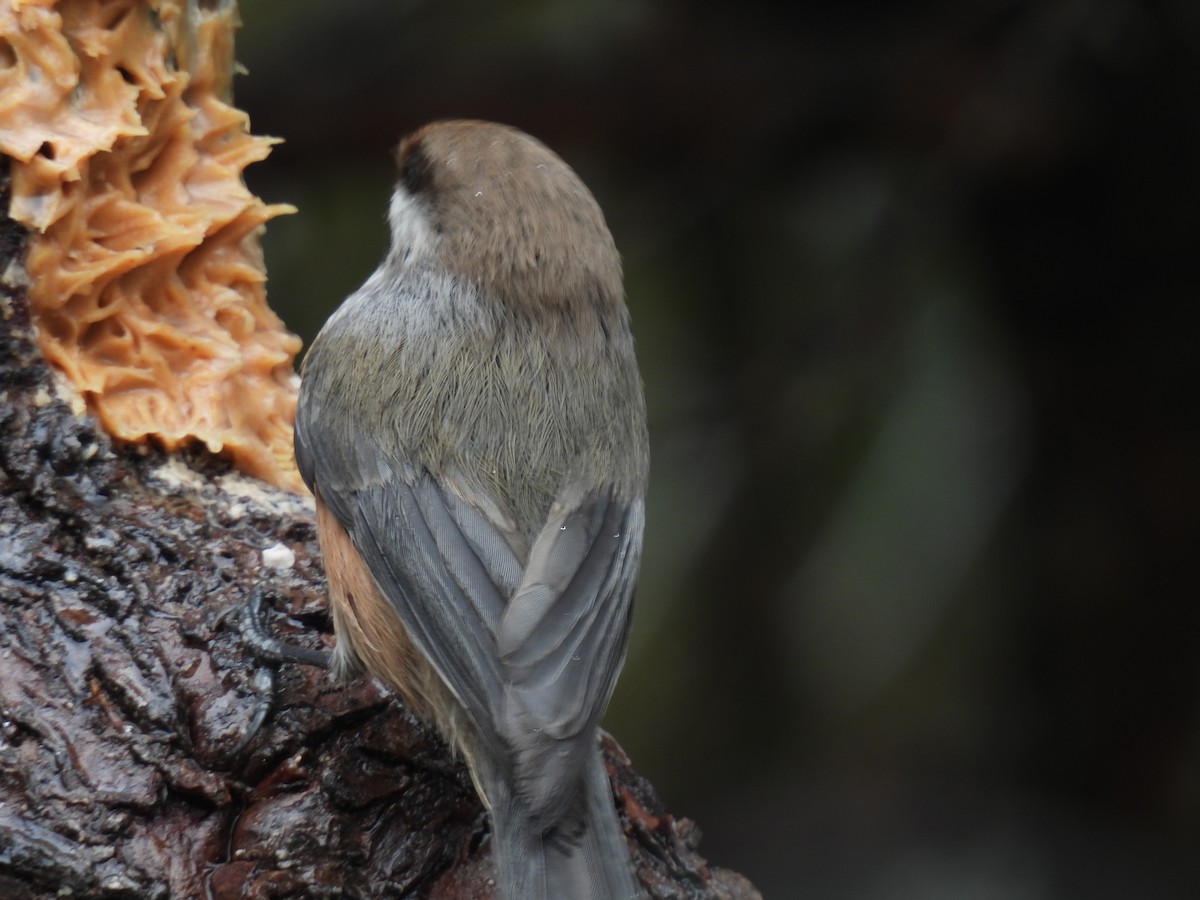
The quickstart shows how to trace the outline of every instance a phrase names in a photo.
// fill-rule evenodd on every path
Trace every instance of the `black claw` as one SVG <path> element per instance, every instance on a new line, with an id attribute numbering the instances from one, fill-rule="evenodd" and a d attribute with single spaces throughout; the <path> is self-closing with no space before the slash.
<path id="1" fill-rule="evenodd" d="M 240 629 L 242 639 L 255 654 L 261 658 L 275 662 L 297 662 L 326 669 L 330 668 L 331 658 L 328 652 L 301 647 L 282 640 L 272 633 L 266 618 L 266 602 L 264 589 L 256 587 L 251 593 L 246 603 Z"/>
<path id="2" fill-rule="evenodd" d="M 262 667 L 256 670 L 253 681 L 253 686 L 258 696 L 258 705 L 242 739 L 232 751 L 231 756 L 236 757 L 241 755 L 250 745 L 260 732 L 274 706 L 276 679 L 272 668 Z"/>
<path id="3" fill-rule="evenodd" d="M 282 640 L 274 635 L 267 620 L 267 604 L 265 590 L 256 586 L 239 611 L 236 607 L 221 614 L 221 620 L 229 620 L 231 611 L 240 638 L 253 655 L 266 664 L 256 670 L 253 679 L 253 686 L 258 698 L 257 706 L 245 734 L 231 753 L 235 757 L 241 755 L 257 737 L 274 707 L 276 682 L 274 667 L 283 662 L 296 662 L 328 669 L 330 665 L 330 653 L 297 646 Z"/>

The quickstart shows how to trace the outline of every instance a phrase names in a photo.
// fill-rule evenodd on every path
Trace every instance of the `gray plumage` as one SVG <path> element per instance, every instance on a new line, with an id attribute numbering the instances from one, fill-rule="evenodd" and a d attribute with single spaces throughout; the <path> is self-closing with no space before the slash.
<path id="1" fill-rule="evenodd" d="M 634 897 L 638 894 L 598 747 L 597 727 L 623 662 L 644 527 L 643 497 L 648 462 L 644 403 L 621 291 L 619 260 L 595 202 L 569 168 L 543 146 L 514 130 L 478 123 L 443 123 L 420 132 L 400 145 L 401 182 L 391 210 L 393 249 L 379 271 L 331 317 L 306 358 L 296 425 L 296 454 L 302 476 L 348 537 L 411 643 L 437 674 L 427 713 L 464 755 L 491 814 L 502 894 L 510 900 Z M 340 628 L 337 655 L 344 671 L 369 668 L 409 699 L 413 680 L 366 633 Z M 336 624 L 361 615 L 363 599 L 333 592 Z"/>

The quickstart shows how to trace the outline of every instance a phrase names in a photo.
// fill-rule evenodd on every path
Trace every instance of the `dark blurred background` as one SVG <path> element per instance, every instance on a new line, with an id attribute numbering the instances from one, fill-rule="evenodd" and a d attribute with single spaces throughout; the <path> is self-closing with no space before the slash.
<path id="1" fill-rule="evenodd" d="M 267 200 L 296 202 L 301 213 L 272 223 L 265 240 L 272 304 L 305 340 L 382 257 L 393 145 L 402 133 L 434 117 L 469 116 L 509 121 L 546 141 L 582 174 L 602 204 L 625 260 L 628 292 L 650 404 L 654 462 L 645 560 L 629 663 L 606 722 L 677 813 L 698 820 L 711 861 L 743 871 L 771 898 L 958 900 L 965 898 L 1198 898 L 1200 889 L 1200 608 L 1194 573 L 1200 536 L 1196 242 L 1200 193 L 1200 3 L 1115 0 L 794 3 L 607 0 L 433 3 L 428 0 L 243 0 L 238 56 L 251 72 L 235 88 L 257 131 L 287 140 L 247 178 Z"/>

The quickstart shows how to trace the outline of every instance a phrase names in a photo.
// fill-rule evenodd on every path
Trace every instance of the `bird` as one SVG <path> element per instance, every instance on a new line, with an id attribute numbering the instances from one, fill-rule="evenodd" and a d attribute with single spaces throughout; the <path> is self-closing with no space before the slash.
<path id="1" fill-rule="evenodd" d="M 579 176 L 546 145 L 514 127 L 482 121 L 452 120 L 428 124 L 402 139 L 396 151 L 397 179 L 388 209 L 391 241 L 381 265 L 327 320 L 304 359 L 294 432 L 297 467 L 313 494 L 336 641 L 331 664 L 339 678 L 373 675 L 440 732 L 465 762 L 489 817 L 499 893 L 508 900 L 610 900 L 642 896 L 600 751 L 599 726 L 625 658 L 643 539 L 649 452 L 644 395 L 625 298 L 621 261 L 602 210 Z"/>

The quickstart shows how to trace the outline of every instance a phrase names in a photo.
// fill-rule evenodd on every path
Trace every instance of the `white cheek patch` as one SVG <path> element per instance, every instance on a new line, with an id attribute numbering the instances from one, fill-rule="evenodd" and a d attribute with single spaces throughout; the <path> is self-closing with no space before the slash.
<path id="1" fill-rule="evenodd" d="M 393 194 L 389 207 L 388 217 L 392 235 L 391 256 L 403 267 L 430 257 L 434 251 L 436 240 L 434 233 L 428 222 L 426 212 L 422 205 L 412 197 L 402 185 L 398 185 Z"/>
<path id="2" fill-rule="evenodd" d="M 376 340 L 397 345 L 408 343 L 416 336 L 430 334 L 445 338 L 447 326 L 453 330 L 491 328 L 491 318 L 482 306 L 476 286 L 451 274 L 437 260 L 439 237 L 430 222 L 430 214 L 424 203 L 410 194 L 402 185 L 398 185 L 389 205 L 388 218 L 392 234 L 391 250 L 367 281 L 341 305 L 329 319 L 325 327 L 364 329 Z"/>

